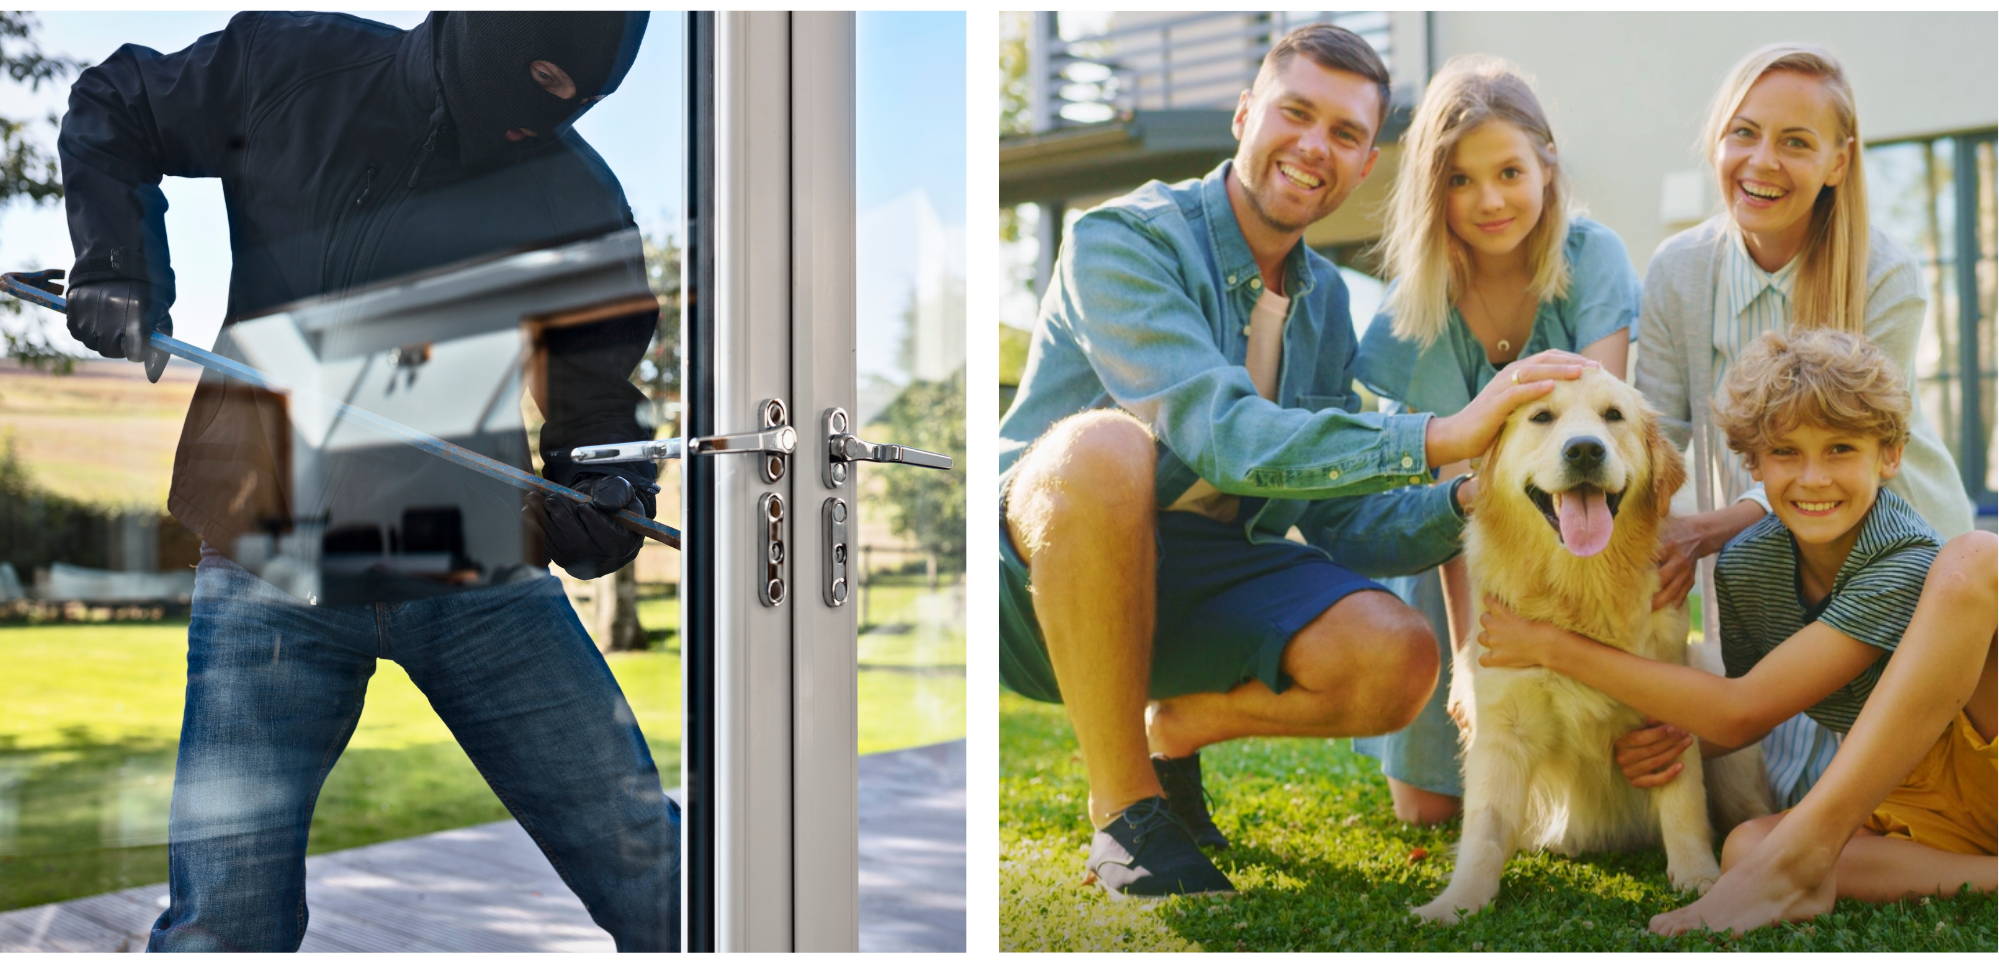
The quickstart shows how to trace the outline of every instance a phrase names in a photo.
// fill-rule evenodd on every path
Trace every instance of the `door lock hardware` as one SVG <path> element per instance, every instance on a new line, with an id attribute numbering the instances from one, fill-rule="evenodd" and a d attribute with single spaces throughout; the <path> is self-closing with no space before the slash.
<path id="1" fill-rule="evenodd" d="M 848 416 L 844 409 L 836 407 L 825 410 L 823 417 L 823 427 L 827 443 L 826 461 L 822 471 L 822 482 L 828 489 L 837 489 L 846 485 L 852 477 L 852 463 L 856 461 L 903 464 L 943 470 L 951 470 L 953 461 L 950 456 L 894 444 L 880 444 L 868 442 L 850 433 Z"/>
<path id="2" fill-rule="evenodd" d="M 788 422 L 788 410 L 782 399 L 772 398 L 763 402 L 759 410 L 765 424 L 761 431 L 696 437 L 685 440 L 678 438 L 584 446 L 569 450 L 570 461 L 584 465 L 682 458 L 684 454 L 762 453 L 761 473 L 765 482 L 776 482 L 785 474 L 790 456 L 797 450 L 797 432 Z"/>
<path id="3" fill-rule="evenodd" d="M 762 517 L 762 528 L 759 532 L 759 547 L 757 558 L 762 564 L 759 599 L 765 606 L 774 607 L 782 604 L 787 596 L 786 567 L 787 552 L 786 501 L 775 493 L 765 493 L 760 499 L 758 507 Z"/>
<path id="4" fill-rule="evenodd" d="M 848 540 L 851 508 L 843 498 L 833 497 L 826 500 L 822 508 L 826 555 L 825 574 L 826 578 L 825 601 L 829 607 L 840 607 L 846 602 L 850 589 L 849 574 L 850 546 Z"/>

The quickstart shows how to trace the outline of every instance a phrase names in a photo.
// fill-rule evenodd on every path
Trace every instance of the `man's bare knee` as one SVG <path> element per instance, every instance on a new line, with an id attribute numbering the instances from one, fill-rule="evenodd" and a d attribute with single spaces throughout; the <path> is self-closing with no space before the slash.
<path id="1" fill-rule="evenodd" d="M 1153 483 L 1156 449 L 1150 429 L 1128 414 L 1109 409 L 1080 413 L 1057 423 L 1028 449 L 1010 485 L 1007 504 L 1009 521 L 1023 556 L 1031 555 L 1047 538 L 1077 530 L 1133 528 L 1150 524 L 1154 504 Z"/>
<path id="2" fill-rule="evenodd" d="M 1285 669 L 1295 682 L 1312 690 L 1332 692 L 1366 705 L 1384 725 L 1379 731 L 1394 731 L 1414 721 L 1434 690 L 1439 670 L 1437 642 L 1425 617 L 1391 595 L 1377 591 L 1366 591 L 1346 598 L 1301 630 L 1285 651 Z"/>

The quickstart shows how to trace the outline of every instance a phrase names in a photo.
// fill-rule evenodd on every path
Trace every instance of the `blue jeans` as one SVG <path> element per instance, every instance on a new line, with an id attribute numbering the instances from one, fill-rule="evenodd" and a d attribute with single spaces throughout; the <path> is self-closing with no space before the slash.
<path id="1" fill-rule="evenodd" d="M 640 729 L 608 667 L 575 617 L 555 577 L 414 601 L 334 606 L 306 606 L 221 556 L 208 555 L 199 565 L 189 635 L 188 683 L 170 816 L 169 874 L 171 903 L 152 928 L 149 951 L 296 951 L 308 925 L 304 859 L 313 808 L 321 786 L 357 727 L 369 678 L 382 657 L 403 665 L 492 788 L 622 951 L 678 951 L 679 828 Z"/>

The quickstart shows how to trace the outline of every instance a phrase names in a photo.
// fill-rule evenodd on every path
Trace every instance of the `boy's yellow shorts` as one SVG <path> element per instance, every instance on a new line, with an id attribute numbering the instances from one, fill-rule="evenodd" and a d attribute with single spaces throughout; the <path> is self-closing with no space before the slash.
<path id="1" fill-rule="evenodd" d="M 1908 839 L 1953 853 L 1995 855 L 1999 815 L 1994 803 L 1999 800 L 1999 749 L 1993 741 L 1982 740 L 1962 711 L 1912 772 L 1873 813 L 1864 826 L 1883 835 Z"/>

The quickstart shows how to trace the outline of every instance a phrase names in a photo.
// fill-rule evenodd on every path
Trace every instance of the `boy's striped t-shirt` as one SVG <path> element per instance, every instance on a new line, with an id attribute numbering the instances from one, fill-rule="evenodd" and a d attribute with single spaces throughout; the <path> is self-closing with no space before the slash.
<path id="1" fill-rule="evenodd" d="M 1934 530 L 1901 497 L 1882 489 L 1862 525 L 1861 532 L 1826 598 L 1817 604 L 1804 603 L 1795 538 L 1775 514 L 1767 515 L 1732 541 L 1719 556 L 1715 570 L 1723 662 L 1729 677 L 1740 677 L 1784 641 L 1815 620 L 1886 653 L 1854 679 L 1805 711 L 1833 732 L 1847 733 L 1898 645 L 1919 600 L 1930 567 L 1941 545 Z"/>

